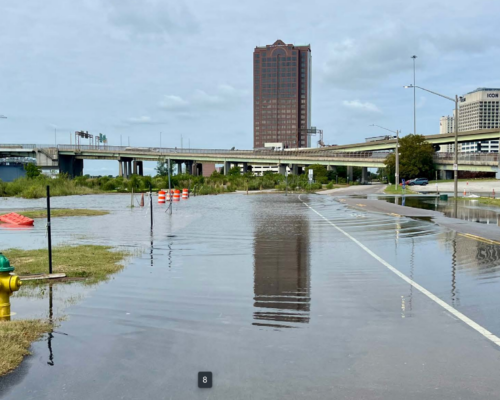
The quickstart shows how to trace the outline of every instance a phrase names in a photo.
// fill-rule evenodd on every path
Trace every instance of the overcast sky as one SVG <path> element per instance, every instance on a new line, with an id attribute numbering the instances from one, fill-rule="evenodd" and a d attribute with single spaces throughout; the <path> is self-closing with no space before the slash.
<path id="1" fill-rule="evenodd" d="M 263 1 L 103 0 L 57 1 L 52 0 L 0 0 L 0 113 L 9 118 L 0 120 L 0 143 L 54 143 L 54 128 L 58 143 L 68 143 L 75 130 L 106 134 L 111 145 L 128 144 L 128 137 L 132 146 L 159 146 L 161 131 L 163 146 L 180 146 L 182 134 L 184 147 L 209 148 L 252 148 L 252 54 L 255 46 L 271 44 L 279 38 L 286 43 L 311 44 L 313 61 L 312 124 L 323 129 L 326 143 L 336 144 L 353 143 L 385 132 L 368 126 L 373 123 L 408 133 L 413 132 L 413 91 L 402 88 L 413 81 L 412 55 L 417 54 L 417 84 L 450 96 L 460 95 L 479 87 L 500 87 L 498 24 L 500 2 L 481 0 L 428 1 L 354 0 Z M 439 117 L 451 113 L 453 103 L 421 91 L 417 93 L 417 134 L 439 133 Z M 99 164 L 95 164 L 87 173 L 96 173 Z"/>

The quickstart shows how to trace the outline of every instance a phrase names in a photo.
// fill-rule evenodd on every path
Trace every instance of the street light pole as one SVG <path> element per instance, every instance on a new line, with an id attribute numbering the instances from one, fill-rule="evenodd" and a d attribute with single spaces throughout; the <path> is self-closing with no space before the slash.
<path id="1" fill-rule="evenodd" d="M 395 171 L 395 189 L 397 192 L 397 190 L 399 183 L 399 130 L 396 130 L 396 151 L 395 160 L 396 164 Z"/>
<path id="2" fill-rule="evenodd" d="M 455 134 L 454 157 L 454 195 L 455 199 L 454 210 L 455 218 L 457 218 L 457 214 L 458 192 L 458 128 L 459 118 L 458 101 L 458 97 L 456 94 L 455 99 L 455 118 L 454 122 L 455 128 Z"/>
<path id="3" fill-rule="evenodd" d="M 399 135 L 400 131 L 398 130 L 394 131 L 384 127 L 374 124 L 369 125 L 371 126 L 375 126 L 393 133 L 396 133 L 396 142 L 395 161 L 396 165 L 395 166 L 395 189 L 397 192 L 397 188 L 399 183 Z"/>
<path id="4" fill-rule="evenodd" d="M 458 193 L 458 130 L 459 112 L 458 103 L 459 99 L 458 95 L 455 95 L 455 98 L 452 98 L 415 85 L 408 85 L 403 88 L 418 88 L 422 90 L 426 91 L 432 94 L 442 97 L 455 103 L 455 118 L 454 122 L 455 126 L 455 135 L 454 164 L 453 168 L 454 172 L 454 196 L 455 200 L 454 207 L 454 217 L 457 218 Z"/>
<path id="5" fill-rule="evenodd" d="M 414 129 L 413 133 L 416 134 L 417 134 L 416 127 L 416 89 L 415 84 L 416 86 L 415 71 L 415 63 L 417 56 L 415 55 L 412 56 L 413 62 L 413 77 L 414 95 Z"/>

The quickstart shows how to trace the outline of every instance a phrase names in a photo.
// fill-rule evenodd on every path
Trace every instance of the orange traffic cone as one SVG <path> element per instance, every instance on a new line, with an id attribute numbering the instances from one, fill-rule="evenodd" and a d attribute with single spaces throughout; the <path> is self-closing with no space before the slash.
<path id="1" fill-rule="evenodd" d="M 141 207 L 144 207 L 144 193 L 142 193 L 140 204 Z"/>

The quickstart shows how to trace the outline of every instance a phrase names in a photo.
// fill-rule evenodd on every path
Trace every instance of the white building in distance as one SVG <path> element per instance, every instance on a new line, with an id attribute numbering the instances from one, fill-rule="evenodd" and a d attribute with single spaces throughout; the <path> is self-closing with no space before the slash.
<path id="1" fill-rule="evenodd" d="M 454 131 L 454 116 L 442 116 L 440 119 L 440 134 L 449 133 L 453 133 Z M 439 152 L 445 152 L 450 153 L 454 152 L 454 144 L 444 144 L 446 145 L 441 145 L 440 148 Z"/>
<path id="2" fill-rule="evenodd" d="M 500 128 L 500 88 L 480 88 L 468 93 L 460 98 L 458 129 L 460 132 L 484 129 L 496 129 Z M 498 152 L 499 144 L 498 140 L 466 142 L 460 145 L 459 151 L 464 152 Z M 440 118 L 440 133 L 444 133 L 448 132 L 450 119 L 453 133 L 454 130 L 454 118 L 450 116 Z M 453 145 L 444 145 L 440 151 L 446 151 L 453 152 Z"/>

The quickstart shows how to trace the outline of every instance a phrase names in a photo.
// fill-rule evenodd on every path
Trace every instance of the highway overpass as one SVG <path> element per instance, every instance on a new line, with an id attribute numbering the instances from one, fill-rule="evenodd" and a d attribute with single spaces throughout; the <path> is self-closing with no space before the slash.
<path id="1" fill-rule="evenodd" d="M 200 175 L 203 162 L 224 164 L 226 173 L 232 165 L 241 164 L 245 172 L 252 165 L 258 164 L 279 166 L 279 171 L 284 173 L 286 166 L 290 167 L 295 174 L 300 173 L 304 167 L 314 164 L 320 164 L 332 169 L 338 166 L 348 166 L 348 172 L 352 177 L 352 167 L 362 167 L 364 178 L 368 168 L 377 168 L 384 167 L 384 160 L 391 151 L 358 151 L 354 152 L 340 151 L 336 148 L 324 148 L 286 151 L 262 150 L 188 149 L 166 148 L 148 148 L 117 146 L 108 146 L 102 147 L 79 145 L 62 145 L 54 146 L 15 144 L 0 144 L 0 158 L 13 157 L 32 157 L 43 170 L 57 170 L 73 177 L 83 174 L 83 160 L 118 160 L 117 172 L 121 175 L 128 176 L 134 173 L 142 175 L 144 161 L 170 161 L 174 164 L 185 164 L 188 172 Z M 498 153 L 485 153 L 483 154 L 459 154 L 458 169 L 464 171 L 499 172 Z M 453 169 L 453 154 L 443 153 L 436 153 L 435 158 L 436 167 L 441 173 L 441 178 L 449 178 Z"/>
<path id="2" fill-rule="evenodd" d="M 377 151 L 395 149 L 396 139 L 391 139 L 389 140 L 385 140 L 370 142 L 359 143 L 325 147 L 311 150 L 312 151 L 320 150 L 321 151 L 339 151 L 343 152 L 364 151 Z M 485 129 L 481 130 L 462 132 L 458 132 L 458 143 L 483 140 L 500 140 L 500 129 Z M 455 133 L 445 133 L 447 134 L 425 135 L 425 139 L 432 144 L 437 145 L 449 144 L 454 143 Z"/>

